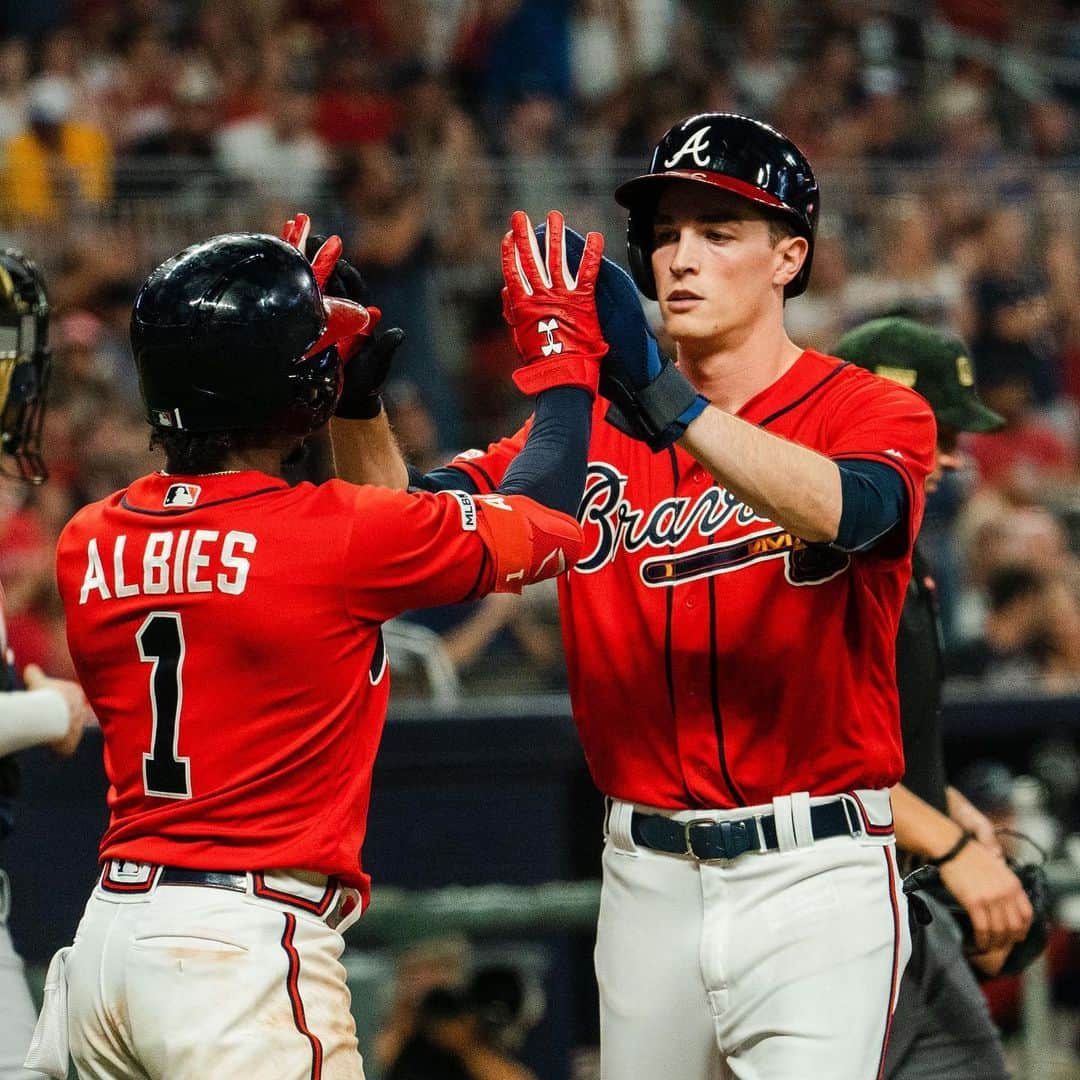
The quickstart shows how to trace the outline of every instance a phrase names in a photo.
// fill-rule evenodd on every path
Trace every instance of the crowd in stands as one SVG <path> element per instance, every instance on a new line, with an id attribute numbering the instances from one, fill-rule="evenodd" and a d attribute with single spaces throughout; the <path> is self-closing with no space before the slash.
<path id="1" fill-rule="evenodd" d="M 1052 692 L 1080 684 L 1080 9 L 1075 0 L 882 2 L 846 0 L 396 0 L 39 0 L 0 7 L 0 240 L 26 247 L 45 267 L 52 291 L 55 376 L 46 442 L 53 483 L 30 493 L 15 483 L 0 484 L 0 561 L 15 648 L 57 675 L 70 672 L 51 568 L 53 540 L 74 509 L 159 464 L 149 450 L 126 340 L 134 289 L 154 264 L 193 240 L 233 228 L 275 231 L 295 210 L 309 210 L 321 231 L 339 231 L 387 321 L 408 331 L 387 399 L 411 458 L 425 466 L 515 429 L 529 410 L 508 379 L 516 358 L 500 317 L 498 242 L 511 209 L 564 209 L 571 224 L 604 230 L 610 255 L 622 260 L 624 219 L 610 195 L 617 182 L 641 170 L 666 127 L 693 111 L 738 110 L 772 122 L 804 148 L 823 182 L 823 212 L 809 291 L 787 307 L 793 339 L 826 352 L 844 330 L 869 317 L 902 312 L 965 338 L 985 401 L 1009 420 L 1005 431 L 963 444 L 971 465 L 932 498 L 925 530 L 939 573 L 954 672 L 1003 684 L 1022 674 Z M 521 652 L 540 687 L 560 684 L 550 602 L 447 613 L 437 626 L 462 672 L 492 648 Z"/>

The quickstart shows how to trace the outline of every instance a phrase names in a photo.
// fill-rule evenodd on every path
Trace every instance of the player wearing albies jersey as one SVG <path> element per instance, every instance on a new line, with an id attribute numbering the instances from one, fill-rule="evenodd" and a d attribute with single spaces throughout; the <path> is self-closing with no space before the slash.
<path id="1" fill-rule="evenodd" d="M 704 113 L 675 126 L 658 145 L 649 173 L 622 186 L 615 196 L 628 210 L 629 259 L 637 286 L 658 305 L 677 352 L 676 364 L 660 357 L 629 277 L 605 259 L 595 292 L 607 353 L 595 412 L 581 520 L 585 536 L 577 566 L 559 584 L 573 711 L 593 777 L 609 799 L 596 965 L 601 1005 L 601 1076 L 605 1079 L 871 1080 L 880 1075 L 898 981 L 911 947 L 895 857 L 888 790 L 903 773 L 894 666 L 895 637 L 934 448 L 934 417 L 919 395 L 831 357 L 800 349 L 784 333 L 782 304 L 808 281 L 818 209 L 818 188 L 806 157 L 777 131 L 742 116 Z M 504 258 L 505 310 L 522 354 L 559 344 L 562 310 L 534 302 L 517 266 Z M 527 430 L 412 482 L 430 490 L 463 486 L 475 493 L 497 489 Z M 514 239 L 520 252 L 534 242 L 517 220 Z M 362 462 L 346 460 L 350 475 L 362 474 Z M 570 266 L 581 246 L 568 237 Z"/>
<path id="2" fill-rule="evenodd" d="M 166 452 L 166 468 L 77 513 L 60 538 L 57 567 L 72 657 L 103 728 L 111 820 L 101 844 L 102 871 L 71 949 L 58 956 L 48 977 L 56 992 L 39 1025 L 40 1063 L 66 1076 L 66 1038 L 80 1077 L 363 1077 L 341 955 L 343 929 L 360 915 L 369 895 L 361 857 L 374 761 L 386 712 L 389 678 L 379 625 L 404 610 L 512 590 L 559 573 L 578 558 L 581 531 L 571 514 L 581 496 L 591 397 L 569 375 L 598 368 L 599 356 L 570 351 L 538 400 L 533 436 L 492 494 L 416 493 L 353 486 L 339 480 L 290 487 L 282 477 L 283 462 L 332 414 L 361 417 L 379 414 L 377 311 L 341 297 L 340 241 L 333 236 L 308 263 L 304 218 L 279 239 L 251 234 L 220 236 L 186 250 L 156 269 L 135 298 L 132 347 L 154 439 Z M 577 285 L 586 295 L 602 250 L 597 235 L 577 280 L 556 275 L 553 294 Z"/>

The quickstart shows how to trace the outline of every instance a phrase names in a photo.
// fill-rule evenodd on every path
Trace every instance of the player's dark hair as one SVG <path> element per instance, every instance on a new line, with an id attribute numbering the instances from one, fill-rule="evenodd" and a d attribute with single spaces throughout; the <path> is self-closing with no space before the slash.
<path id="1" fill-rule="evenodd" d="M 764 216 L 767 225 L 770 244 L 774 247 L 782 240 L 792 236 L 801 235 L 791 222 L 786 217 L 767 212 Z"/>
<path id="2" fill-rule="evenodd" d="M 180 475 L 205 474 L 224 471 L 231 454 L 265 441 L 248 432 L 229 431 L 217 432 L 196 432 L 154 429 L 150 439 L 150 448 L 162 447 L 166 456 L 166 471 L 171 474 Z"/>

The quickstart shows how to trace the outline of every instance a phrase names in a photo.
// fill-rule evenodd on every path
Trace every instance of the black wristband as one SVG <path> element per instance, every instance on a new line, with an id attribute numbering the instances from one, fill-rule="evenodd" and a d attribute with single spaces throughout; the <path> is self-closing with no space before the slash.
<path id="1" fill-rule="evenodd" d="M 939 867 L 955 858 L 975 837 L 973 832 L 965 830 L 957 841 L 949 850 L 939 857 L 927 859 L 926 861 L 928 865 Z"/>
<path id="2" fill-rule="evenodd" d="M 346 400 L 344 395 L 339 401 L 334 413 L 336 417 L 351 420 L 371 420 L 377 418 L 383 410 L 383 404 L 381 395 L 377 393 L 360 397 L 355 401 Z"/>

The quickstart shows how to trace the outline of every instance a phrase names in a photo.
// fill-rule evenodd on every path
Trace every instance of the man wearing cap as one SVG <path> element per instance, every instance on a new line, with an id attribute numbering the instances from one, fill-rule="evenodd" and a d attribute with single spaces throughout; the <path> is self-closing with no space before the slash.
<path id="1" fill-rule="evenodd" d="M 111 193 L 112 150 L 108 139 L 98 128 L 73 118 L 75 104 L 71 90 L 63 80 L 48 77 L 38 79 L 31 88 L 28 106 L 28 129 L 7 143 L 0 178 L 0 209 L 14 221 L 25 226 L 26 221 L 47 222 L 56 220 L 81 205 L 101 206 Z"/>
<path id="2" fill-rule="evenodd" d="M 1033 915 L 1019 878 L 1006 865 L 991 822 L 946 781 L 940 716 L 941 690 L 944 677 L 935 587 L 925 555 L 916 544 L 911 575 L 897 637 L 897 673 L 905 763 L 904 781 L 892 790 L 897 846 L 917 863 L 938 865 L 943 882 L 969 913 L 981 952 L 970 960 L 981 975 L 995 975 L 1013 943 L 1024 938 Z M 936 1077 L 945 1080 L 1002 1080 L 1008 1076 L 1000 1041 L 968 959 L 962 954 L 959 928 L 943 906 L 927 898 L 934 920 L 913 938 L 913 953 L 903 979 L 886 1061 L 886 1076 L 893 1080 Z M 917 391 L 931 403 L 938 425 L 936 463 L 925 483 L 928 493 L 936 489 L 944 472 L 962 467 L 956 440 L 960 432 L 992 432 L 1005 421 L 982 404 L 976 393 L 973 368 L 961 341 L 904 318 L 885 318 L 866 323 L 843 336 L 834 354 Z"/>

